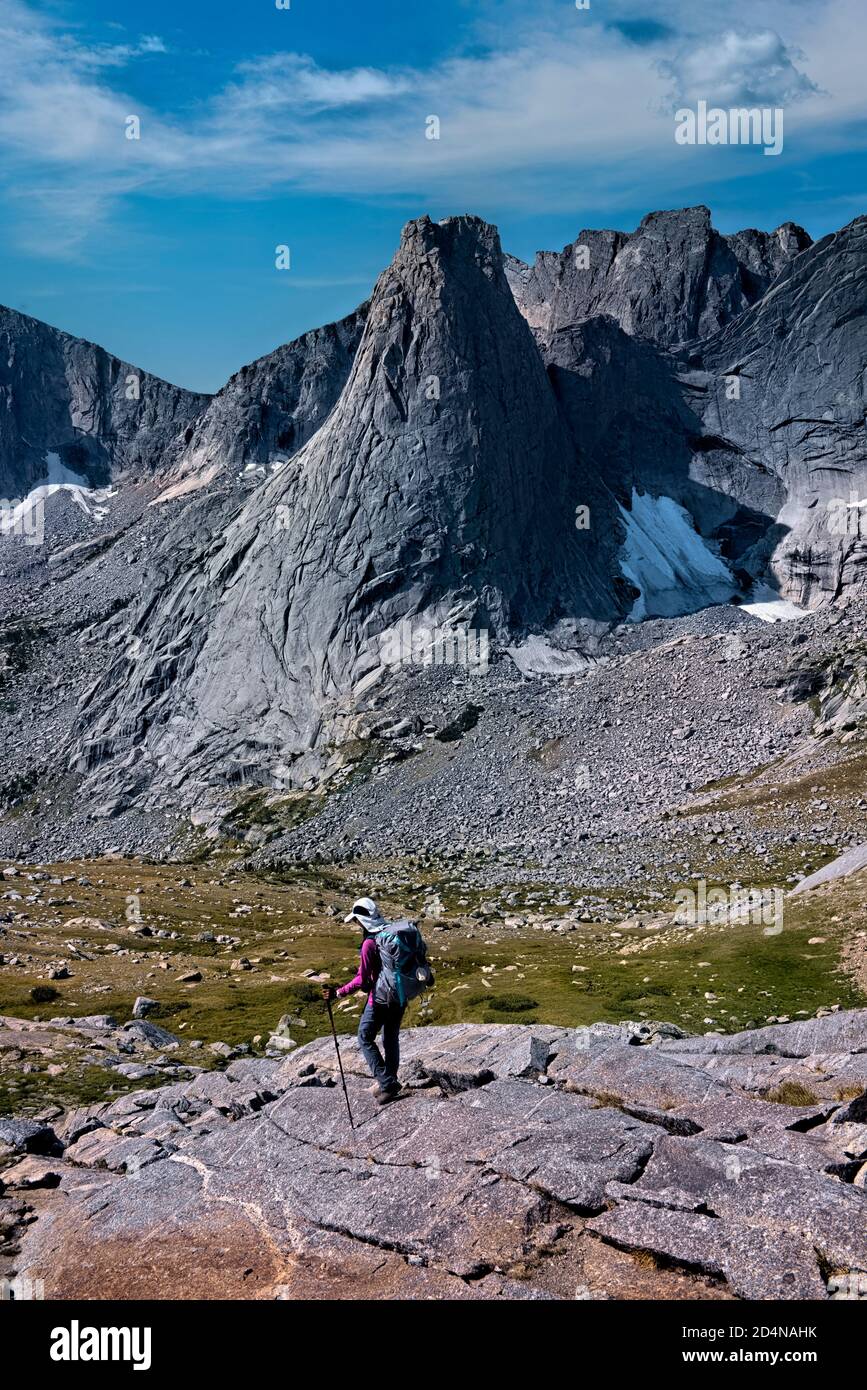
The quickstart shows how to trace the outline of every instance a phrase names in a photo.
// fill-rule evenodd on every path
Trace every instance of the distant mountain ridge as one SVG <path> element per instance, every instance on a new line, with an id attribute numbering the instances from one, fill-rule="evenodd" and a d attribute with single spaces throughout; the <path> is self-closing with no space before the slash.
<path id="1" fill-rule="evenodd" d="M 186 491 L 208 483 L 227 468 L 267 467 L 275 455 L 295 453 L 322 423 L 345 385 L 367 315 L 366 303 L 340 321 L 313 330 L 244 367 L 212 396 L 185 390 L 125 362 L 98 346 L 0 305 L 0 496 L 18 497 L 45 476 L 45 458 L 50 452 L 93 485 L 161 473 Z M 532 267 L 506 255 L 503 270 L 522 315 L 540 337 L 603 314 L 615 318 L 627 334 L 667 346 L 720 330 L 758 299 L 789 260 L 812 244 L 806 231 L 789 222 L 770 233 L 748 230 L 725 237 L 714 231 L 707 207 L 649 214 L 634 233 L 588 230 L 561 252 L 539 252 Z M 582 270 L 575 253 L 585 247 L 590 264 Z"/>
<path id="2" fill-rule="evenodd" d="M 97 487 L 122 477 L 132 481 L 167 467 L 183 446 L 183 432 L 207 404 L 208 396 L 179 388 L 112 356 L 101 348 L 16 311 L 0 306 L 0 497 L 19 498 L 47 476 L 47 455 L 56 455 L 63 467 Z"/>
<path id="3" fill-rule="evenodd" d="M 393 679 L 382 650 L 401 623 L 485 629 L 496 651 L 533 634 L 562 648 L 579 647 L 590 628 L 646 613 L 680 611 L 747 594 L 754 583 L 785 600 L 813 607 L 863 582 L 867 541 L 857 508 L 837 527 L 832 505 L 867 492 L 863 431 L 867 355 L 862 287 L 867 279 L 867 219 L 816 243 L 790 222 L 771 233 L 716 234 L 706 207 L 649 215 L 635 233 L 582 233 L 576 245 L 525 267 L 502 253 L 496 229 L 472 216 L 410 221 L 369 302 L 338 323 L 313 331 L 238 372 L 220 393 L 205 399 L 144 377 L 141 431 L 123 391 L 127 365 L 20 316 L 3 318 L 9 340 L 0 382 L 7 480 L 34 478 L 42 452 L 82 448 L 81 469 L 93 481 L 150 479 L 160 542 L 148 552 L 140 593 L 99 628 L 108 663 L 80 700 L 67 748 L 74 767 L 109 799 L 170 790 L 190 804 L 206 787 L 302 786 L 357 727 L 357 716 Z M 43 421 L 37 406 L 43 392 L 55 393 Z"/>
<path id="4" fill-rule="evenodd" d="M 715 231 L 707 206 L 698 206 L 674 212 L 654 212 L 644 218 L 636 232 L 584 231 L 561 252 L 539 252 L 532 267 L 512 257 L 506 257 L 506 274 L 520 309 L 530 326 L 544 338 L 562 327 L 604 314 L 614 318 L 626 333 L 668 347 L 712 335 L 757 301 L 791 259 L 813 243 L 804 229 L 788 221 L 771 233 L 748 229 L 726 237 Z"/>

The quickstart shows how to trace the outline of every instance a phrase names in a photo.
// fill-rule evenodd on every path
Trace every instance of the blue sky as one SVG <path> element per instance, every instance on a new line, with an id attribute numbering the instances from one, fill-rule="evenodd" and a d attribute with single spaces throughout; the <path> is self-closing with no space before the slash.
<path id="1" fill-rule="evenodd" d="M 707 202 L 721 231 L 797 220 L 816 237 L 866 211 L 867 82 L 863 74 L 864 0 L 730 0 L 727 5 L 595 0 L 583 11 L 571 0 L 296 0 L 284 11 L 271 0 L 148 0 L 147 6 L 118 6 L 115 0 L 0 0 L 0 301 L 97 342 L 133 363 L 189 387 L 213 391 L 241 364 L 360 303 L 394 252 L 402 225 L 409 217 L 473 212 L 498 224 L 505 248 L 529 260 L 539 248 L 559 249 L 587 226 L 631 228 L 650 210 Z M 718 105 L 783 106 L 786 145 L 777 159 L 756 148 L 679 146 L 674 139 L 674 110 L 701 98 Z M 291 247 L 292 270 L 275 270 L 275 246 Z M 141 140 L 124 138 L 129 115 L 141 119 Z M 440 140 L 424 138 L 429 115 L 440 117 Z"/>

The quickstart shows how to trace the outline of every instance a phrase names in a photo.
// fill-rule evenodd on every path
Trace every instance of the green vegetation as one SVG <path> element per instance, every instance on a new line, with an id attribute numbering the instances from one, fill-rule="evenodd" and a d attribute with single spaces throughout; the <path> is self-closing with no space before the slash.
<path id="1" fill-rule="evenodd" d="M 30 999 L 33 1003 L 38 1005 L 53 1002 L 59 998 L 59 994 L 56 988 L 48 986 L 35 986 L 30 990 L 29 995 Z"/>
<path id="2" fill-rule="evenodd" d="M 216 1041 L 262 1048 L 282 1015 L 289 1014 L 291 1035 L 300 1045 L 330 1030 L 316 974 L 345 982 L 357 968 L 358 937 L 342 920 L 360 879 L 373 885 L 387 913 L 410 912 L 419 895 L 447 882 L 451 904 L 459 900 L 460 868 L 443 877 L 443 868 L 370 865 L 303 867 L 264 877 L 238 871 L 225 859 L 199 864 L 153 864 L 119 859 L 59 866 L 52 873 L 72 879 L 62 890 L 43 885 L 44 897 L 63 891 L 73 900 L 70 906 L 27 905 L 25 919 L 7 925 L 0 971 L 0 1013 L 31 1020 L 102 1013 L 127 1021 L 138 994 L 160 1001 L 151 1017 L 181 1039 L 178 1061 L 217 1064 L 206 1045 Z M 631 922 L 582 924 L 565 933 L 467 917 L 480 895 L 463 887 L 464 906 L 449 920 L 422 923 L 437 981 L 435 991 L 408 1007 L 406 1026 L 456 1023 L 551 1023 L 568 1027 L 627 1018 L 667 1020 L 694 1032 L 731 1032 L 779 1017 L 806 1017 L 822 1007 L 864 1004 L 848 953 L 867 923 L 863 894 L 855 880 L 786 901 L 784 931 L 766 937 L 761 926 L 664 927 L 651 931 Z M 70 1070 L 69 1081 L 49 1077 L 40 1058 L 31 1053 L 33 1072 L 23 1072 L 20 1059 L 0 1050 L 0 1108 L 21 1108 L 22 1096 L 115 1092 L 120 1080 L 109 1069 Z M 354 1032 L 364 1001 L 360 994 L 334 1009 L 337 1029 Z M 48 984 L 47 968 L 63 959 L 71 977 Z M 131 894 L 139 909 L 141 922 L 126 920 Z M 202 975 L 197 983 L 182 980 L 191 971 Z M 191 1051 L 185 1044 L 196 1039 L 206 1046 Z M 533 885 L 523 884 L 522 898 L 532 896 Z M 550 906 L 544 907 L 545 920 L 556 920 Z"/>
<path id="3" fill-rule="evenodd" d="M 132 1091 L 151 1089 L 165 1083 L 165 1078 L 159 1075 L 137 1081 L 132 1081 L 94 1065 L 72 1066 L 61 1075 L 53 1075 L 46 1069 L 38 1069 L 13 1075 L 7 1072 L 0 1074 L 0 1115 L 33 1113 L 53 1105 L 65 1107 L 83 1106 L 113 1099 Z"/>
<path id="4" fill-rule="evenodd" d="M 493 995 L 488 998 L 488 1007 L 495 1011 L 503 1013 L 521 1013 L 538 1008 L 538 1001 L 523 995 Z"/>

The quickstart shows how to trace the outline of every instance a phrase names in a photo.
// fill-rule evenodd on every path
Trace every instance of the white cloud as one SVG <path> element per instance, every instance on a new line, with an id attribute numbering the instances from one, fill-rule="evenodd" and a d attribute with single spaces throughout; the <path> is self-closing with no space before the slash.
<path id="1" fill-rule="evenodd" d="M 366 67 L 336 71 L 324 70 L 306 55 L 285 52 L 241 63 L 237 69 L 242 81 L 228 88 L 221 99 L 222 109 L 275 111 L 282 108 L 321 111 L 370 105 L 405 93 L 411 85 L 408 77 Z"/>
<path id="2" fill-rule="evenodd" d="M 705 201 L 714 180 L 744 176 L 746 166 L 711 152 L 685 154 L 674 142 L 670 100 L 704 97 L 716 104 L 796 104 L 786 116 L 787 146 L 843 147 L 859 139 L 851 124 L 867 110 L 859 48 L 851 42 L 862 0 L 826 0 L 821 6 L 796 0 L 767 0 L 768 28 L 755 29 L 753 0 L 730 0 L 721 35 L 717 7 L 686 7 L 660 0 L 657 13 L 676 36 L 656 37 L 652 50 L 629 40 L 607 21 L 644 17 L 646 6 L 635 0 L 613 0 L 603 17 L 562 4 L 516 5 L 508 23 L 486 28 L 474 49 L 424 70 L 401 67 L 326 69 L 304 54 L 286 53 L 242 60 L 229 83 L 192 107 L 182 92 L 178 111 L 150 108 L 123 89 L 124 68 L 141 60 L 158 61 L 165 45 L 155 35 L 116 45 L 85 45 L 20 0 L 0 0 L 0 184 L 16 212 L 19 236 L 34 237 L 43 218 L 68 247 L 82 242 L 130 192 L 256 196 L 289 189 L 412 200 L 413 207 L 435 197 L 459 209 L 544 205 L 546 210 L 603 202 L 610 207 L 658 204 L 660 182 L 670 200 L 693 198 L 699 168 Z M 141 117 L 141 141 L 124 139 L 124 120 L 132 113 Z M 441 140 L 425 139 L 425 119 L 435 113 L 441 120 Z"/>
<path id="3" fill-rule="evenodd" d="M 84 46 L 69 42 L 65 45 L 68 59 L 80 65 L 82 69 L 118 68 L 125 66 L 135 58 L 157 54 L 164 54 L 168 51 L 161 38 L 152 36 L 144 36 L 135 44 L 102 45 Z"/>
<path id="4" fill-rule="evenodd" d="M 731 30 L 692 46 L 685 46 L 674 57 L 659 64 L 663 74 L 671 80 L 674 88 L 673 105 L 694 105 L 700 98 L 712 105 L 727 107 L 754 106 L 784 106 L 817 92 L 816 84 L 794 65 L 797 56 L 786 45 L 777 33 L 767 30 L 735 32 Z"/>

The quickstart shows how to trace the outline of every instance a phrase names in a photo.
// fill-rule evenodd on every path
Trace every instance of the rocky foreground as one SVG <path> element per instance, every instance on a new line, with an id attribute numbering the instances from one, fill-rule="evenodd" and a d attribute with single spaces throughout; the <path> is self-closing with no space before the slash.
<path id="1" fill-rule="evenodd" d="M 383 1110 L 377 1107 L 354 1042 L 344 1041 L 343 1054 L 355 1125 L 350 1129 L 330 1039 L 320 1039 L 284 1058 L 241 1058 L 221 1070 L 65 1114 L 53 1124 L 0 1119 L 0 1273 L 43 1281 L 45 1298 L 674 1298 L 818 1299 L 867 1297 L 867 1010 L 853 1010 L 732 1035 L 687 1036 L 671 1024 L 596 1024 L 588 1028 L 464 1024 L 408 1030 L 403 1051 L 404 1096 Z"/>

